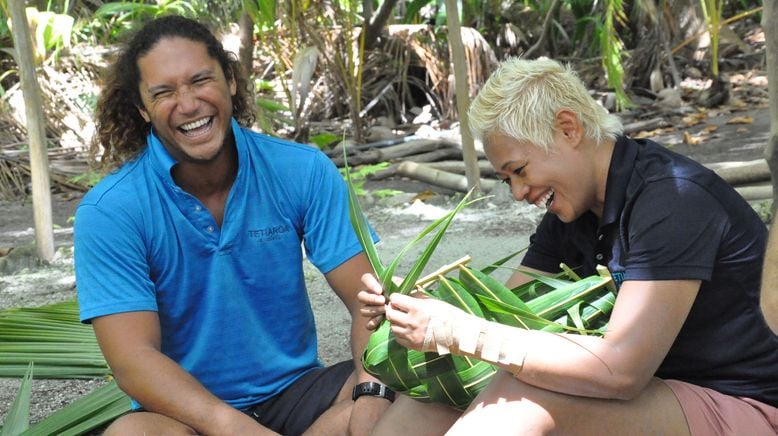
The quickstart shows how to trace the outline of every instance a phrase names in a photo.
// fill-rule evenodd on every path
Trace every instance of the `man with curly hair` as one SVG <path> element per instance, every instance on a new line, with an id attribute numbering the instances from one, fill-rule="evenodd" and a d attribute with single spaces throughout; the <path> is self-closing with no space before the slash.
<path id="1" fill-rule="evenodd" d="M 133 412 L 114 421 L 105 434 L 303 434 L 366 434 L 392 399 L 390 393 L 350 360 L 325 368 L 318 362 L 315 324 L 303 277 L 303 252 L 322 273 L 356 320 L 360 320 L 356 295 L 362 286 L 359 277 L 372 270 L 349 224 L 346 188 L 335 166 L 317 149 L 255 133 L 247 128 L 254 121 L 252 91 L 234 56 L 228 55 L 211 32 L 196 21 L 172 15 L 149 22 L 131 38 L 109 70 L 96 111 L 98 131 L 91 151 L 111 173 L 85 196 L 76 213 L 75 238 L 77 288 L 82 321 L 93 324 L 97 339 L 120 387 L 133 399 Z M 352 347 L 355 363 L 368 340 L 369 331 L 352 322 Z"/>

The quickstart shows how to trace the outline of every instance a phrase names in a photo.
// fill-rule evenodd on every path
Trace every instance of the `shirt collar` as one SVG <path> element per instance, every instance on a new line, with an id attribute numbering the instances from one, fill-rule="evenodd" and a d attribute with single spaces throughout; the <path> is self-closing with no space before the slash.
<path id="1" fill-rule="evenodd" d="M 154 132 L 153 127 L 147 137 L 147 152 L 152 165 L 156 173 L 165 181 L 171 184 L 175 184 L 172 178 L 171 169 L 178 162 L 168 151 Z M 242 130 L 236 120 L 232 117 L 231 122 L 231 128 L 235 141 L 238 156 L 239 166 L 239 173 L 245 164 L 246 148 L 246 139 Z"/>
<path id="2" fill-rule="evenodd" d="M 638 144 L 625 136 L 619 136 L 616 142 L 610 163 L 606 186 L 606 191 L 603 215 L 600 221 L 600 227 L 604 227 L 617 221 L 626 201 L 626 194 L 629 182 L 633 172 L 638 151 Z"/>

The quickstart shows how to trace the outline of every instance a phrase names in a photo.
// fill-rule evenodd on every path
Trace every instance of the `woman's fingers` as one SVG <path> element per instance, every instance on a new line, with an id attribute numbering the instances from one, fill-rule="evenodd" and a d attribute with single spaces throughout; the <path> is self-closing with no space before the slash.
<path id="1" fill-rule="evenodd" d="M 409 312 L 415 309 L 420 299 L 409 296 L 397 293 L 393 293 L 390 298 L 390 306 L 395 309 L 404 312 Z"/>
<path id="2" fill-rule="evenodd" d="M 390 298 L 390 303 L 387 307 L 386 312 L 386 316 L 391 324 L 391 331 L 395 336 L 399 344 L 412 349 L 421 349 L 423 344 L 430 316 L 425 309 L 425 300 L 399 294 L 393 294 Z"/>

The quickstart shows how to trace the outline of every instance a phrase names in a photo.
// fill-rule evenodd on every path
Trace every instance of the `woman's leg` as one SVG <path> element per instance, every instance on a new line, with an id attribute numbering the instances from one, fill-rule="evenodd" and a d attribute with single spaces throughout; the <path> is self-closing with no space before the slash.
<path id="1" fill-rule="evenodd" d="M 653 379 L 638 397 L 631 400 L 606 400 L 566 395 L 534 387 L 518 380 L 504 371 L 500 371 L 489 385 L 475 400 L 451 429 L 449 435 L 475 435 L 486 432 L 491 435 L 544 435 L 548 434 L 581 435 L 639 435 L 644 434 L 689 435 L 687 422 L 680 404 L 670 388 L 659 379 Z"/>

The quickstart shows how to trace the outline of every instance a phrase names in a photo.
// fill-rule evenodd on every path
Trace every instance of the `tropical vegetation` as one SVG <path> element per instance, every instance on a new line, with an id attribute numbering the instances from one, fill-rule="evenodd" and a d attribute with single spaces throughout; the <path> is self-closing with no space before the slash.
<path id="1" fill-rule="evenodd" d="M 92 127 L 91 118 L 102 69 L 126 34 L 147 19 L 171 13 L 196 17 L 223 31 L 257 86 L 258 128 L 267 133 L 314 144 L 326 150 L 345 139 L 359 144 L 369 140 L 368 130 L 382 117 L 397 125 L 416 125 L 419 108 L 425 107 L 438 125 L 449 125 L 457 119 L 446 19 L 449 13 L 456 14 L 465 28 L 471 97 L 500 60 L 510 56 L 550 56 L 575 64 L 587 83 L 614 96 L 614 109 L 629 108 L 636 94 L 679 86 L 678 65 L 696 66 L 714 78 L 720 76 L 720 33 L 728 26 L 759 22 L 762 2 L 751 0 L 642 0 L 631 2 L 619 0 L 460 0 L 458 11 L 446 11 L 444 0 L 257 0 L 227 1 L 137 0 L 127 1 L 41 0 L 25 2 L 39 76 L 44 95 L 50 148 L 83 157 Z M 78 323 L 74 301 L 41 308 L 13 309 L 0 313 L 0 377 L 21 377 L 20 395 L 5 418 L 2 434 L 77 434 L 86 432 L 130 407 L 127 399 L 110 379 L 110 371 L 100 353 L 90 327 Z M 409 292 L 420 286 L 428 296 L 456 303 L 460 308 L 486 318 L 528 328 L 569 329 L 592 334 L 603 327 L 612 293 L 603 277 L 579 278 L 567 271 L 555 278 L 538 277 L 527 287 L 509 290 L 488 277 L 501 261 L 480 270 L 455 261 L 451 269 L 423 279 L 426 262 L 456 213 L 472 201 L 467 197 L 453 212 L 430 226 L 409 247 L 428 237 L 433 240 L 399 285 L 392 281 L 405 250 L 386 266 L 380 261 L 369 237 L 361 241 L 388 292 Z M 364 363 L 382 377 L 391 377 L 381 366 L 387 361 L 427 371 L 427 377 L 395 376 L 400 390 L 460 407 L 477 393 L 478 382 L 465 387 L 466 395 L 440 399 L 439 374 L 428 370 L 445 368 L 453 387 L 477 380 L 483 383 L 494 369 L 466 359 L 430 356 L 397 349 L 385 323 L 374 335 Z M 22 151 L 28 146 L 18 116 L 19 75 L 6 0 L 0 2 L 0 198 L 24 197 L 28 173 L 3 150 Z M 29 429 L 27 424 L 31 378 L 91 377 L 109 380 L 102 388 Z M 83 167 L 56 180 L 69 189 L 86 189 L 101 177 Z M 351 194 L 360 194 L 362 177 L 380 167 L 354 168 Z M 365 235 L 360 212 L 355 206 L 352 218 Z M 702 36 L 709 36 L 710 44 L 701 46 Z"/>

